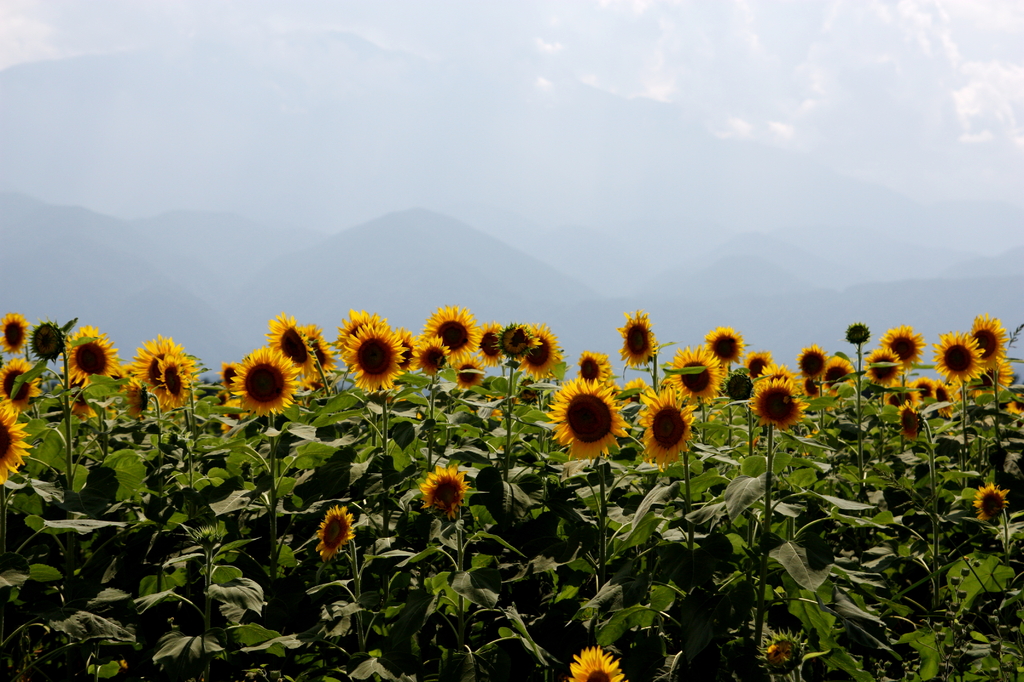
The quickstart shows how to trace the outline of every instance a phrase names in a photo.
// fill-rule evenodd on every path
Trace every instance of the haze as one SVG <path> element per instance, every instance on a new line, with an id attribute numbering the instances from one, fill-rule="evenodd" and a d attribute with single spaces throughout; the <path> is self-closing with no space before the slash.
<path id="1" fill-rule="evenodd" d="M 623 311 L 642 307 L 661 312 L 662 337 L 693 345 L 712 325 L 731 324 L 783 355 L 815 341 L 833 349 L 854 315 L 878 325 L 917 324 L 929 335 L 964 327 L 981 311 L 1003 316 L 1011 329 L 1023 321 L 1024 247 L 1024 3 L 960 0 L 881 2 L 300 2 L 28 2 L 0 1 L 0 226 L 8 246 L 0 256 L 0 284 L 8 307 L 36 317 L 91 315 L 121 338 L 122 353 L 160 332 L 189 340 L 210 365 L 260 345 L 266 320 L 284 310 L 333 329 L 350 308 L 380 306 L 379 312 L 416 331 L 437 305 L 472 305 L 479 319 L 525 319 L 550 323 L 570 353 L 587 348 L 614 353 Z M 9 246 L 47 239 L 40 259 L 93 258 L 75 273 L 57 267 L 49 284 L 26 288 L 27 264 Z M 93 291 L 89 273 L 123 262 L 124 295 Z M 498 284 L 497 272 L 524 280 Z"/>

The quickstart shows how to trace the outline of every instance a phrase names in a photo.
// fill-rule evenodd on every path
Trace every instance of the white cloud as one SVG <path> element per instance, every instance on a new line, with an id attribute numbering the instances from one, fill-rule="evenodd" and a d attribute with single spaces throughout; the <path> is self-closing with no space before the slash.
<path id="1" fill-rule="evenodd" d="M 795 134 L 795 126 L 779 122 L 771 121 L 767 123 L 769 130 L 778 138 L 785 140 L 789 140 L 793 138 Z"/>
<path id="2" fill-rule="evenodd" d="M 534 40 L 539 51 L 546 54 L 556 54 L 565 48 L 561 43 L 556 42 L 552 43 L 548 43 L 538 37 Z"/>
<path id="3" fill-rule="evenodd" d="M 975 134 L 964 133 L 957 139 L 961 142 L 966 143 L 973 143 L 988 142 L 994 138 L 990 130 L 985 130 Z"/>
<path id="4" fill-rule="evenodd" d="M 992 137 L 991 129 L 995 128 L 1011 139 L 1019 148 L 1024 137 L 1024 65 L 1009 64 L 998 61 L 984 62 L 971 62 L 964 64 L 960 72 L 970 80 L 967 85 L 952 92 L 952 98 L 963 132 L 959 139 L 963 142 L 985 141 L 985 133 Z M 973 132 L 976 127 L 984 129 L 979 133 Z"/>
<path id="5" fill-rule="evenodd" d="M 535 86 L 539 89 L 545 91 L 551 91 L 553 88 L 553 83 L 545 78 L 539 76 L 535 82 Z"/>
<path id="6" fill-rule="evenodd" d="M 729 117 L 724 130 L 713 131 L 717 137 L 725 139 L 748 139 L 752 137 L 754 126 L 748 122 L 738 117 Z"/>

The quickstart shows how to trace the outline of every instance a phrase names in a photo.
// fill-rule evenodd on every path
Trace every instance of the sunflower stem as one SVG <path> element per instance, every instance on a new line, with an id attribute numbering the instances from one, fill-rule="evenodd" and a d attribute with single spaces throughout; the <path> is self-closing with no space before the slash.
<path id="1" fill-rule="evenodd" d="M 652 387 L 655 393 L 659 393 L 658 386 L 658 354 L 656 349 L 655 349 L 650 360 L 651 365 Z"/>
<path id="2" fill-rule="evenodd" d="M 863 362 L 863 344 L 857 344 L 857 360 L 856 391 L 857 399 L 856 403 L 857 417 L 857 436 L 858 440 L 857 447 L 858 477 L 859 482 L 858 489 L 858 498 L 863 501 L 865 494 L 865 481 L 863 439 L 862 384 Z"/>
<path id="3" fill-rule="evenodd" d="M 69 360 L 66 346 L 62 353 L 64 373 L 62 405 L 64 415 L 65 431 L 66 481 L 66 495 L 73 493 L 74 481 L 74 447 L 72 423 L 71 398 L 71 386 Z M 72 594 L 71 585 L 75 568 L 75 550 L 76 540 L 73 532 L 67 536 L 65 555 L 65 573 L 66 601 L 70 601 Z M 71 521 L 76 515 L 72 512 L 67 510 L 66 518 Z"/>
<path id="4" fill-rule="evenodd" d="M 598 463 L 599 485 L 599 533 L 600 535 L 598 568 L 599 572 L 599 581 L 596 592 L 600 592 L 605 583 L 607 554 L 606 534 L 607 516 L 606 491 L 604 464 L 599 458 Z"/>
<path id="5" fill-rule="evenodd" d="M 929 472 L 931 483 L 931 510 L 932 532 L 932 556 L 933 610 L 938 610 L 940 605 L 939 594 L 941 587 L 939 572 L 939 525 L 938 502 L 939 498 L 937 473 L 935 465 L 935 454 L 933 444 L 929 436 L 927 445 L 929 461 Z"/>
<path id="6" fill-rule="evenodd" d="M 1001 449 L 1001 436 L 999 426 L 999 419 L 1001 415 L 1001 411 L 999 397 L 999 370 L 998 366 L 991 370 L 993 387 L 993 393 L 995 413 L 993 421 L 996 449 L 998 453 Z M 984 471 L 980 472 L 984 475 Z"/>
<path id="7" fill-rule="evenodd" d="M 431 377 L 430 388 L 429 407 L 429 418 L 431 425 L 428 433 L 427 454 L 427 465 L 426 470 L 428 474 L 432 471 L 433 461 L 433 453 L 435 429 L 435 412 L 436 374 Z"/>
<path id="8" fill-rule="evenodd" d="M 768 434 L 765 491 L 765 509 L 761 532 L 761 559 L 758 586 L 757 605 L 755 624 L 755 642 L 760 642 L 762 638 L 765 612 L 765 591 L 767 587 L 768 543 L 768 536 L 771 532 L 772 508 L 772 484 L 774 445 L 774 424 L 768 423 Z"/>
<path id="9" fill-rule="evenodd" d="M 0 555 L 6 554 L 7 503 L 8 503 L 7 495 L 6 482 L 0 484 Z M 0 643 L 4 642 L 5 624 L 4 620 L 5 616 L 6 600 L 0 604 Z"/>
<path id="10" fill-rule="evenodd" d="M 270 556 L 270 579 L 272 583 L 277 577 L 278 552 L 277 523 L 277 497 L 278 475 L 278 462 L 277 451 L 280 435 L 270 437 L 271 441 L 269 457 L 269 466 L 271 477 L 271 486 L 269 492 L 269 502 Z M 268 430 L 274 428 L 274 418 L 273 414 L 268 414 Z"/>
<path id="11" fill-rule="evenodd" d="M 967 401 L 966 382 L 961 382 L 961 418 L 963 445 L 963 449 L 961 459 L 961 471 L 965 471 L 970 460 L 970 446 L 967 427 Z"/>
<path id="12" fill-rule="evenodd" d="M 684 517 L 689 516 L 692 507 L 691 488 L 691 476 L 689 458 L 689 449 L 683 451 L 684 477 L 684 511 L 685 509 Z M 687 519 L 687 547 L 692 556 L 694 549 L 694 541 L 695 525 L 693 521 Z"/>
<path id="13" fill-rule="evenodd" d="M 465 650 L 465 632 L 466 618 L 465 599 L 463 595 L 459 593 L 458 600 L 458 648 L 460 652 Z M 457 542 L 457 572 L 462 572 L 464 566 L 465 544 L 464 530 L 461 519 L 456 522 Z"/>
<path id="14" fill-rule="evenodd" d="M 510 367 L 509 379 L 507 383 L 506 398 L 504 405 L 504 414 L 506 429 L 506 439 L 505 450 L 503 454 L 503 482 L 508 483 L 511 461 L 512 435 L 512 402 L 515 389 L 516 375 L 516 371 L 514 367 Z"/>
<path id="15" fill-rule="evenodd" d="M 204 608 L 204 633 L 209 631 L 211 627 L 212 601 L 211 593 L 214 549 L 213 543 L 208 542 L 204 542 L 205 562 L 205 586 L 204 593 L 205 597 Z M 210 661 L 206 663 L 203 680 L 210 680 Z"/>
<path id="16" fill-rule="evenodd" d="M 352 571 L 356 602 L 358 603 L 361 597 L 361 568 L 359 565 L 355 541 L 349 541 L 351 566 Z M 355 615 L 356 617 L 356 627 L 359 652 L 362 653 L 366 651 L 366 647 L 365 634 L 363 628 L 362 613 L 357 611 Z"/>

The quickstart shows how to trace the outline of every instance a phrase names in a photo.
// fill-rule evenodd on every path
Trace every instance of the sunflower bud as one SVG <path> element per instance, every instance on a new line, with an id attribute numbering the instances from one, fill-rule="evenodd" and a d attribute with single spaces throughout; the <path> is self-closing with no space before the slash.
<path id="1" fill-rule="evenodd" d="M 851 344 L 860 346 L 866 344 L 870 339 L 870 331 L 867 325 L 859 322 L 850 325 L 846 332 L 846 340 Z"/>
<path id="2" fill-rule="evenodd" d="M 57 324 L 50 321 L 38 323 L 32 330 L 30 340 L 32 352 L 36 357 L 50 361 L 56 360 L 65 347 L 65 333 Z"/>
<path id="3" fill-rule="evenodd" d="M 729 374 L 726 382 L 725 391 L 731 400 L 736 401 L 748 400 L 752 394 L 753 384 L 747 371 L 741 370 L 735 370 Z"/>
<path id="4" fill-rule="evenodd" d="M 768 669 L 777 674 L 787 674 L 793 671 L 799 664 L 802 658 L 802 647 L 800 641 L 788 632 L 783 631 L 773 635 L 762 651 L 763 658 Z"/>

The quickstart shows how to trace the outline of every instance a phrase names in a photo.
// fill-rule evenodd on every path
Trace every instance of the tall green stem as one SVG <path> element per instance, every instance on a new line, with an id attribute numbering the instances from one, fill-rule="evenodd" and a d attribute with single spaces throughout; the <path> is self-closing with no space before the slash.
<path id="1" fill-rule="evenodd" d="M 600 537 L 599 548 L 599 563 L 598 567 L 599 581 L 597 588 L 598 593 L 605 583 L 607 555 L 607 539 L 606 535 L 607 515 L 606 488 L 604 466 L 604 462 L 598 459 L 599 489 L 599 533 Z"/>
<path id="2" fill-rule="evenodd" d="M 270 581 L 276 580 L 279 554 L 277 532 L 277 499 L 278 477 L 278 459 L 277 452 L 280 436 L 272 436 L 269 457 L 269 465 L 271 477 L 271 487 L 269 493 L 269 508 L 270 548 Z M 272 414 L 268 414 L 268 427 L 273 429 L 275 420 Z"/>
<path id="3" fill-rule="evenodd" d="M 692 510 L 691 485 L 691 476 L 689 458 L 689 449 L 682 451 L 684 470 L 684 517 L 689 515 Z M 695 523 L 687 518 L 687 546 L 692 555 L 694 548 Z"/>
<path id="4" fill-rule="evenodd" d="M 863 362 L 863 349 L 862 344 L 857 344 L 857 359 L 856 392 L 857 399 L 856 403 L 857 415 L 857 434 L 858 442 L 857 446 L 858 478 L 858 497 L 863 499 L 865 491 L 865 470 L 863 444 L 862 382 Z"/>
<path id="5" fill-rule="evenodd" d="M 970 461 L 970 445 L 967 426 L 967 401 L 966 382 L 961 382 L 961 418 L 963 445 L 963 450 L 961 460 L 961 471 L 965 471 Z"/>
<path id="6" fill-rule="evenodd" d="M 464 595 L 458 594 L 458 650 L 461 652 L 465 651 L 466 606 Z M 464 530 L 460 519 L 456 525 L 457 539 L 457 571 L 461 573 L 464 569 L 465 542 Z"/>
<path id="7" fill-rule="evenodd" d="M 427 467 L 426 469 L 428 474 L 432 471 L 433 465 L 433 452 L 436 422 L 435 415 L 435 405 L 436 383 L 437 379 L 436 374 L 431 377 L 429 403 L 429 413 L 428 417 L 431 423 L 428 434 L 427 455 Z"/>
<path id="8" fill-rule="evenodd" d="M 934 449 L 930 437 L 927 445 L 929 458 L 929 473 L 931 481 L 931 510 L 932 532 L 932 554 L 933 610 L 938 610 L 940 605 L 939 598 L 939 593 L 941 586 L 939 571 L 939 522 L 938 503 L 939 497 L 937 472 L 935 465 L 935 456 Z"/>
<path id="9" fill-rule="evenodd" d="M 353 583 L 355 591 L 354 595 L 357 602 L 361 599 L 361 568 L 358 561 L 358 556 L 355 541 L 349 542 L 349 553 L 353 578 Z M 360 653 L 365 652 L 366 648 L 365 633 L 363 628 L 362 613 L 358 610 L 355 615 L 356 619 L 357 640 Z"/>
<path id="10" fill-rule="evenodd" d="M 509 377 L 507 384 L 506 398 L 503 406 L 506 430 L 506 441 L 503 462 L 503 481 L 508 482 L 511 465 L 512 433 L 512 418 L 513 406 L 512 402 L 515 389 L 516 375 L 515 367 L 511 367 Z"/>
<path id="11" fill-rule="evenodd" d="M 204 542 L 205 560 L 206 565 L 205 576 L 205 586 L 204 593 L 205 597 L 204 608 L 204 634 L 210 630 L 211 626 L 212 602 L 211 593 L 214 549 L 213 544 L 208 541 Z M 205 672 L 203 680 L 210 680 L 210 662 L 208 661 L 205 667 Z"/>
<path id="12" fill-rule="evenodd" d="M 765 509 L 761 532 L 761 545 L 758 549 L 761 553 L 761 559 L 758 586 L 757 607 L 755 626 L 755 644 L 759 644 L 762 638 L 765 612 L 765 593 L 767 586 L 767 576 L 768 554 L 766 549 L 768 535 L 771 531 L 772 523 L 772 505 L 774 438 L 774 425 L 769 424 L 768 431 L 767 455 L 764 505 Z"/>

